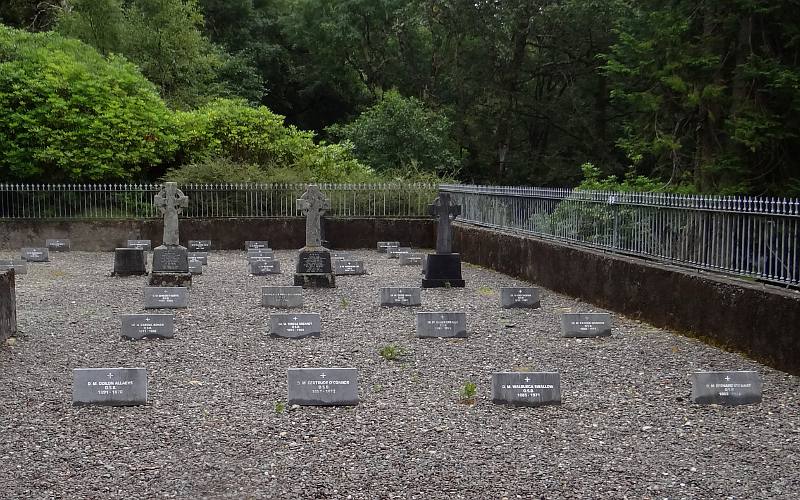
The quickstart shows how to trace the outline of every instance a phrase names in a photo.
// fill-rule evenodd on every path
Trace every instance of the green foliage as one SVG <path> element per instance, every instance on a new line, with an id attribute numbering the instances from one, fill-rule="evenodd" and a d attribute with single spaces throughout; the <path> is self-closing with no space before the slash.
<path id="1" fill-rule="evenodd" d="M 466 381 L 461 388 L 459 392 L 460 400 L 463 404 L 474 404 L 476 399 L 477 391 L 477 385 L 470 381 Z"/>
<path id="2" fill-rule="evenodd" d="M 279 415 L 284 413 L 286 409 L 286 403 L 283 401 L 276 401 L 274 405 L 274 409 L 275 413 Z"/>
<path id="3" fill-rule="evenodd" d="M 409 167 L 423 171 L 447 173 L 457 168 L 458 163 L 450 137 L 452 123 L 444 114 L 427 109 L 422 102 L 414 98 L 405 98 L 396 91 L 389 91 L 383 95 L 379 102 L 361 114 L 352 122 L 342 126 L 338 125 L 329 127 L 326 131 L 335 137 L 351 141 L 355 145 L 354 153 L 358 159 L 381 172 L 403 169 Z"/>
<path id="4" fill-rule="evenodd" d="M 390 344 L 383 347 L 379 350 L 379 353 L 382 358 L 387 361 L 397 361 L 403 358 L 406 354 L 404 350 L 400 347 L 393 344 Z"/>
<path id="5" fill-rule="evenodd" d="M 146 175 L 152 167 L 171 157 L 177 146 L 172 117 L 152 85 L 144 79 L 134 66 L 118 56 L 103 58 L 95 50 L 76 40 L 67 39 L 55 34 L 33 34 L 0 26 L 0 166 L 0 176 L 5 180 L 46 180 L 50 182 L 71 182 L 137 180 Z"/>

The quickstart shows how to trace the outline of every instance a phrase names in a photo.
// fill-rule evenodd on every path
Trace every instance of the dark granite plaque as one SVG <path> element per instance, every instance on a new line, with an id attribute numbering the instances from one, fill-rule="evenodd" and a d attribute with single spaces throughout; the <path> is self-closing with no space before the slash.
<path id="1" fill-rule="evenodd" d="M 45 247 L 25 247 L 21 249 L 21 258 L 29 262 L 49 262 L 49 249 Z"/>
<path id="2" fill-rule="evenodd" d="M 174 308 L 187 308 L 189 299 L 188 288 L 184 287 L 144 287 L 145 309 Z"/>
<path id="3" fill-rule="evenodd" d="M 262 289 L 262 305 L 266 307 L 287 308 L 302 307 L 303 303 L 302 287 L 298 286 L 264 286 Z"/>
<path id="4" fill-rule="evenodd" d="M 416 315 L 416 336 L 419 338 L 464 338 L 468 336 L 466 329 L 466 316 L 464 312 L 418 312 Z"/>
<path id="5" fill-rule="evenodd" d="M 358 387 L 358 372 L 356 368 L 288 368 L 287 373 L 288 397 L 288 404 L 292 405 L 329 406 L 350 406 L 359 404 Z"/>
<path id="6" fill-rule="evenodd" d="M 127 248 L 136 248 L 141 249 L 149 252 L 152 248 L 151 244 L 151 240 L 127 240 Z"/>
<path id="7" fill-rule="evenodd" d="M 356 260 L 354 256 L 353 256 L 348 252 L 337 251 L 333 251 L 332 253 L 331 251 L 331 256 L 332 260 Z"/>
<path id="8" fill-rule="evenodd" d="M 190 261 L 192 260 L 188 261 L 189 268 L 189 272 L 193 275 L 201 275 L 203 271 L 203 266 L 201 262 L 197 261 Z"/>
<path id="9" fill-rule="evenodd" d="M 269 249 L 269 241 L 253 240 L 249 240 L 245 242 L 245 250 L 262 249 Z"/>
<path id="10" fill-rule="evenodd" d="M 256 249 L 252 250 L 247 250 L 247 260 L 258 259 L 274 259 L 274 251 L 270 249 Z"/>
<path id="11" fill-rule="evenodd" d="M 310 337 L 319 337 L 321 332 L 321 321 L 319 313 L 274 313 L 270 315 L 270 336 L 296 339 Z"/>
<path id="12" fill-rule="evenodd" d="M 113 275 L 115 276 L 146 275 L 146 265 L 145 250 L 138 248 L 116 248 L 114 256 L 114 266 Z"/>
<path id="13" fill-rule="evenodd" d="M 336 275 L 361 275 L 366 274 L 363 260 L 335 260 L 333 263 Z"/>
<path id="14" fill-rule="evenodd" d="M 73 370 L 73 405 L 133 406 L 147 404 L 147 373 L 145 368 L 79 368 Z"/>
<path id="15" fill-rule="evenodd" d="M 528 287 L 503 287 L 501 290 L 501 306 L 504 308 L 540 308 L 540 296 L 538 288 Z"/>
<path id="16" fill-rule="evenodd" d="M 464 287 L 466 282 L 462 279 L 460 254 L 450 253 L 452 254 L 428 254 L 424 266 L 424 276 L 422 283 L 422 288 L 451 287 Z"/>
<path id="17" fill-rule="evenodd" d="M 188 261 L 197 261 L 201 263 L 201 265 L 207 265 L 208 252 L 187 252 L 187 257 Z"/>
<path id="18" fill-rule="evenodd" d="M 179 273 L 184 273 L 188 272 L 188 253 L 185 247 L 179 246 L 162 246 L 156 248 L 153 252 L 152 271 L 155 273 L 159 272 L 166 273 L 174 272 Z"/>
<path id="19" fill-rule="evenodd" d="M 22 275 L 27 274 L 27 262 L 23 259 L 9 259 L 5 260 L 0 260 L 0 271 L 10 269 L 14 269 L 16 275 Z"/>
<path id="20" fill-rule="evenodd" d="M 70 240 L 68 239 L 46 239 L 46 245 L 49 250 L 56 252 L 65 252 L 70 251 L 71 247 Z"/>
<path id="21" fill-rule="evenodd" d="M 762 402 L 762 380 L 760 374 L 754 371 L 721 371 L 719 372 L 696 372 L 692 374 L 692 401 L 699 404 L 740 405 L 758 403 Z"/>
<path id="22" fill-rule="evenodd" d="M 256 276 L 260 276 L 274 274 L 281 274 L 280 262 L 272 259 L 262 259 L 251 259 L 248 264 L 249 274 Z"/>
<path id="23" fill-rule="evenodd" d="M 399 264 L 405 266 L 420 266 L 422 263 L 424 254 L 411 252 L 413 253 L 399 253 Z"/>
<path id="24" fill-rule="evenodd" d="M 379 253 L 387 253 L 387 247 L 399 247 L 400 243 L 397 241 L 380 241 L 378 242 L 377 243 L 377 249 Z"/>
<path id="25" fill-rule="evenodd" d="M 299 257 L 297 269 L 301 273 L 332 273 L 332 266 L 329 252 L 325 251 L 301 251 Z"/>
<path id="26" fill-rule="evenodd" d="M 607 336 L 611 336 L 611 321 L 610 314 L 606 313 L 564 313 L 561 318 L 562 333 L 563 337 L 578 337 L 582 338 Z"/>
<path id="27" fill-rule="evenodd" d="M 492 374 L 492 403 L 519 406 L 537 406 L 561 403 L 560 376 L 559 372 L 501 372 Z"/>
<path id="28" fill-rule="evenodd" d="M 417 306 L 421 305 L 421 289 L 413 287 L 384 287 L 380 289 L 380 306 Z"/>
<path id="29" fill-rule="evenodd" d="M 122 325 L 121 332 L 121 337 L 130 340 L 139 340 L 143 338 L 174 338 L 174 316 L 171 314 L 133 314 L 131 315 L 122 315 L 121 321 Z"/>
<path id="30" fill-rule="evenodd" d="M 211 240 L 189 240 L 187 244 L 187 250 L 190 252 L 211 252 Z"/>

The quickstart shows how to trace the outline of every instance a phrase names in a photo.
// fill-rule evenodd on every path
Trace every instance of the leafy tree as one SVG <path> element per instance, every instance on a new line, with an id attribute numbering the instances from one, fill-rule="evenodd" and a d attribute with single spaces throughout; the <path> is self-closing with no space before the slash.
<path id="1" fill-rule="evenodd" d="M 414 98 L 405 98 L 395 91 L 386 92 L 379 102 L 365 111 L 352 122 L 342 126 L 332 126 L 327 129 L 333 136 L 350 141 L 355 145 L 355 154 L 360 160 L 381 172 L 404 169 L 414 165 L 424 171 L 437 172 L 450 172 L 458 166 L 458 161 L 450 138 L 451 122 L 444 114 L 427 109 L 422 102 Z"/>
<path id="2" fill-rule="evenodd" d="M 134 66 L 117 55 L 105 59 L 92 48 L 75 39 L 66 39 L 56 34 L 34 34 L 0 26 L 0 152 L 0 177 L 7 180 L 69 182 L 136 180 L 148 174 L 152 167 L 171 157 L 177 145 L 171 114 L 160 99 L 155 89 Z"/>

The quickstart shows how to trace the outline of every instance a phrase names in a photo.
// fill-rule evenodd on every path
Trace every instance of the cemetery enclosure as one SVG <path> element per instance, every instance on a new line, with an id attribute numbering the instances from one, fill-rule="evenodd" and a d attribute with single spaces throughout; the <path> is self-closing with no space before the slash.
<path id="1" fill-rule="evenodd" d="M 542 239 L 456 223 L 454 234 L 454 246 L 468 262 L 484 266 L 540 285 L 644 321 L 704 339 L 712 343 L 743 352 L 772 366 L 791 373 L 800 373 L 800 292 L 718 276 Z"/>
<path id="2" fill-rule="evenodd" d="M 19 332 L 15 345 L 0 347 L 0 368 L 7 383 L 0 384 L 0 457 L 11 466 L 0 468 L 3 498 L 346 498 L 547 498 L 792 498 L 800 482 L 800 405 L 797 378 L 694 340 L 612 313 L 612 337 L 565 340 L 559 331 L 562 312 L 603 311 L 587 303 L 542 288 L 539 309 L 501 309 L 500 287 L 527 285 L 523 281 L 476 266 L 464 264 L 465 289 L 422 289 L 422 307 L 379 307 L 378 290 L 381 286 L 419 286 L 419 266 L 404 266 L 371 249 L 351 252 L 365 262 L 369 275 L 337 277 L 337 289 L 303 290 L 304 311 L 320 313 L 322 330 L 319 337 L 296 340 L 269 337 L 269 316 L 277 310 L 261 306 L 260 286 L 288 284 L 292 274 L 248 277 L 244 250 L 211 252 L 203 274 L 194 278 L 187 309 L 175 311 L 175 334 L 173 339 L 132 341 L 120 339 L 120 315 L 143 312 L 146 277 L 109 278 L 113 254 L 76 251 L 51 255 L 51 262 L 28 265 L 28 274 L 17 278 Z M 72 367 L 131 366 L 148 369 L 148 405 L 125 408 L 71 406 Z M 359 405 L 351 408 L 275 407 L 287 401 L 287 367 L 352 366 L 359 370 Z M 690 403 L 690 372 L 708 369 L 756 370 L 765 378 L 762 404 L 725 408 Z M 514 408 L 491 404 L 491 372 L 526 369 L 561 372 L 562 406 Z M 467 339 L 415 339 L 415 313 L 430 310 L 465 312 Z M 460 390 L 468 380 L 478 385 L 475 405 L 459 403 Z M 392 343 L 407 353 L 398 361 L 386 361 L 377 351 Z M 275 257 L 291 271 L 297 250 L 275 250 Z"/>

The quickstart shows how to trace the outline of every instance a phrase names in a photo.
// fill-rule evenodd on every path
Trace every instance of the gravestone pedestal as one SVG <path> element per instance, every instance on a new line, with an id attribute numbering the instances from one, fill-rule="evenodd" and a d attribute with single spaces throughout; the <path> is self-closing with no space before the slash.
<path id="1" fill-rule="evenodd" d="M 161 245 L 153 250 L 152 270 L 149 282 L 150 286 L 169 287 L 186 287 L 191 286 L 192 280 L 192 275 L 189 270 L 188 259 L 188 252 L 185 247 L 178 245 Z"/>
<path id="2" fill-rule="evenodd" d="M 15 286 L 15 272 L 13 268 L 8 270 L 0 271 L 0 343 L 17 332 L 16 324 L 16 309 Z"/>
<path id="3" fill-rule="evenodd" d="M 335 288 L 335 277 L 332 267 L 330 251 L 323 247 L 309 248 L 307 247 L 300 250 L 297 263 L 296 272 L 294 276 L 294 285 L 306 288 Z"/>
<path id="4" fill-rule="evenodd" d="M 429 254 L 427 257 L 427 263 L 425 269 L 425 274 L 422 283 L 422 288 L 453 287 L 464 287 L 466 282 L 462 279 L 460 254 L 454 253 L 448 254 Z"/>
<path id="5" fill-rule="evenodd" d="M 115 248 L 113 276 L 120 276 L 143 275 L 147 274 L 146 269 L 146 260 L 144 252 L 141 248 Z"/>

